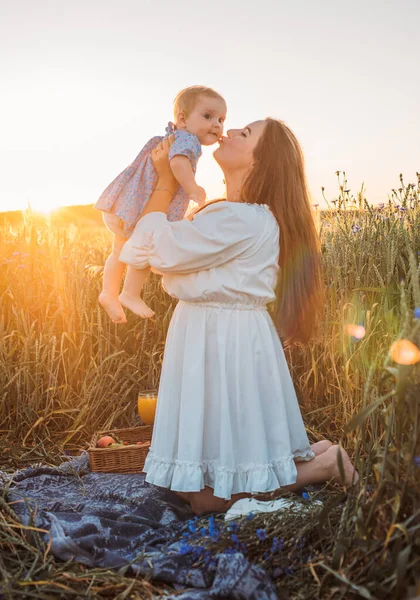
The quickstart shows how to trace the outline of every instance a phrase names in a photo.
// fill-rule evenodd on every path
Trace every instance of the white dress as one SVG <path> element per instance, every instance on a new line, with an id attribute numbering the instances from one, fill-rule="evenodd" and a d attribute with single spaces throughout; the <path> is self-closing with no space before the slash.
<path id="1" fill-rule="evenodd" d="M 275 218 L 266 206 L 227 202 L 211 203 L 192 220 L 169 222 L 163 213 L 149 213 L 140 220 L 120 256 L 120 260 L 141 270 L 149 265 L 156 272 L 163 274 L 163 286 L 168 293 L 179 300 L 172 318 L 167 336 L 151 447 L 144 466 L 147 482 L 174 490 L 188 492 L 200 491 L 206 484 L 214 489 L 214 495 L 226 499 L 239 492 L 268 492 L 296 481 L 295 459 L 306 461 L 314 458 L 303 423 L 297 399 L 280 340 L 265 306 L 275 298 L 274 290 L 278 273 L 279 229 Z"/>

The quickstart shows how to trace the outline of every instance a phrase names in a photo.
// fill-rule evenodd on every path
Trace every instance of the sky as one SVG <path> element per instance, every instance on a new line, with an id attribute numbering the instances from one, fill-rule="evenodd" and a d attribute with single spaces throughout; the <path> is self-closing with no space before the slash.
<path id="1" fill-rule="evenodd" d="M 281 119 L 295 132 L 303 148 L 312 201 L 323 206 L 321 186 L 330 201 L 338 192 L 336 170 L 346 171 L 349 187 L 357 193 L 364 181 L 367 199 L 374 204 L 386 200 L 391 188 L 399 187 L 399 176 L 402 172 L 407 183 L 415 180 L 415 173 L 420 170 L 420 95 L 418 25 L 420 18 L 420 2 L 413 0 L 210 0 L 0 0 L 0 73 L 2 84 L 0 99 L 0 211 L 26 208 L 28 201 L 34 209 L 48 209 L 56 206 L 94 203 L 105 188 L 134 158 L 150 137 L 164 133 L 165 126 L 172 117 L 172 102 L 180 88 L 198 84 L 215 88 L 226 98 L 228 109 L 226 128 L 237 128 L 267 116 Z M 210 199 L 223 193 L 223 175 L 211 155 L 216 146 L 205 148 L 197 172 L 197 182 L 205 188 Z"/>

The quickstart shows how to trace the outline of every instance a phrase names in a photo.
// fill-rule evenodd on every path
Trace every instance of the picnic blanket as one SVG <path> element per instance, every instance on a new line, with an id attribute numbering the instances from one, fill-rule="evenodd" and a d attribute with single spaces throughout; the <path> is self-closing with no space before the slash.
<path id="1" fill-rule="evenodd" d="M 118 474 L 90 472 L 88 454 L 84 453 L 56 467 L 32 467 L 16 472 L 12 477 L 0 472 L 0 483 L 8 486 L 7 501 L 26 500 L 12 505 L 23 525 L 29 523 L 31 511 L 35 510 L 35 526 L 50 531 L 45 536 L 45 543 L 52 542 L 51 552 L 62 561 L 74 560 L 90 567 L 117 568 L 128 565 L 133 574 L 147 575 L 152 579 L 170 583 L 177 591 L 176 595 L 164 596 L 168 600 L 202 600 L 212 598 L 220 600 L 277 600 L 275 586 L 264 569 L 250 563 L 242 553 L 218 553 L 206 566 L 193 566 L 195 559 L 191 554 L 180 552 L 183 532 L 194 515 L 189 505 L 170 490 L 149 484 L 145 480 L 145 474 Z"/>

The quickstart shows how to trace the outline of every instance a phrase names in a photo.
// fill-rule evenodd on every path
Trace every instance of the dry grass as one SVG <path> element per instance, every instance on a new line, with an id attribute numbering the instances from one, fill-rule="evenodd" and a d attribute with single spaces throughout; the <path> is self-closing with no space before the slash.
<path id="1" fill-rule="evenodd" d="M 290 552 L 264 559 L 264 544 L 253 545 L 256 527 L 266 529 L 269 540 L 279 523 L 279 516 L 261 516 L 240 526 L 250 559 L 272 569 L 294 563 L 295 574 L 279 578 L 279 589 L 289 589 L 292 598 L 402 598 L 415 591 L 420 564 L 420 450 L 420 377 L 418 365 L 407 367 L 393 363 L 388 350 L 397 338 L 407 338 L 420 346 L 420 320 L 414 317 L 413 309 L 420 306 L 420 180 L 393 191 L 386 206 L 374 209 L 364 198 L 363 191 L 353 198 L 343 175 L 339 174 L 340 192 L 332 207 L 335 211 L 321 215 L 320 224 L 328 299 L 317 336 L 307 347 L 288 349 L 286 354 L 312 441 L 324 438 L 342 442 L 356 460 L 364 482 L 356 491 L 344 496 L 335 491 L 328 492 L 329 511 L 296 529 L 296 524 L 281 522 Z M 80 450 L 96 429 L 130 425 L 135 421 L 135 399 L 139 388 L 157 385 L 166 333 L 175 302 L 163 293 L 155 276 L 147 287 L 147 300 L 156 312 L 154 321 L 141 321 L 131 316 L 127 325 L 119 328 L 111 324 L 96 304 L 102 268 L 111 241 L 101 228 L 66 228 L 37 222 L 28 214 L 24 224 L 15 229 L 3 225 L 0 252 L 0 425 L 3 451 L 0 462 L 8 469 L 42 458 L 56 463 L 62 450 Z M 50 586 L 76 584 L 88 595 L 88 586 L 80 583 L 94 574 L 77 565 L 62 565 L 44 556 L 45 548 L 21 550 L 24 533 L 13 527 L 13 516 L 4 510 L 0 530 L 0 569 L 5 577 L 18 581 L 31 559 L 46 570 L 45 597 L 58 597 Z M 115 586 L 112 597 L 120 597 L 117 590 L 144 585 L 113 573 L 94 575 L 99 586 Z M 367 333 L 359 342 L 346 333 L 346 324 L 363 324 Z M 291 552 L 301 537 L 305 530 L 305 556 Z M 30 577 L 22 589 L 16 584 L 20 597 L 30 584 Z"/>

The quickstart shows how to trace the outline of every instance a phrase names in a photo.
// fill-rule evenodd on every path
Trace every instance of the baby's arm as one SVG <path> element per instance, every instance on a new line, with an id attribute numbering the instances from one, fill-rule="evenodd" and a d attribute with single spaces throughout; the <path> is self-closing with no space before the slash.
<path id="1" fill-rule="evenodd" d="M 170 161 L 170 166 L 175 177 L 179 184 L 183 188 L 190 199 L 201 205 L 205 203 L 206 197 L 205 190 L 196 183 L 194 173 L 190 161 L 186 156 L 180 155 L 175 155 Z"/>

